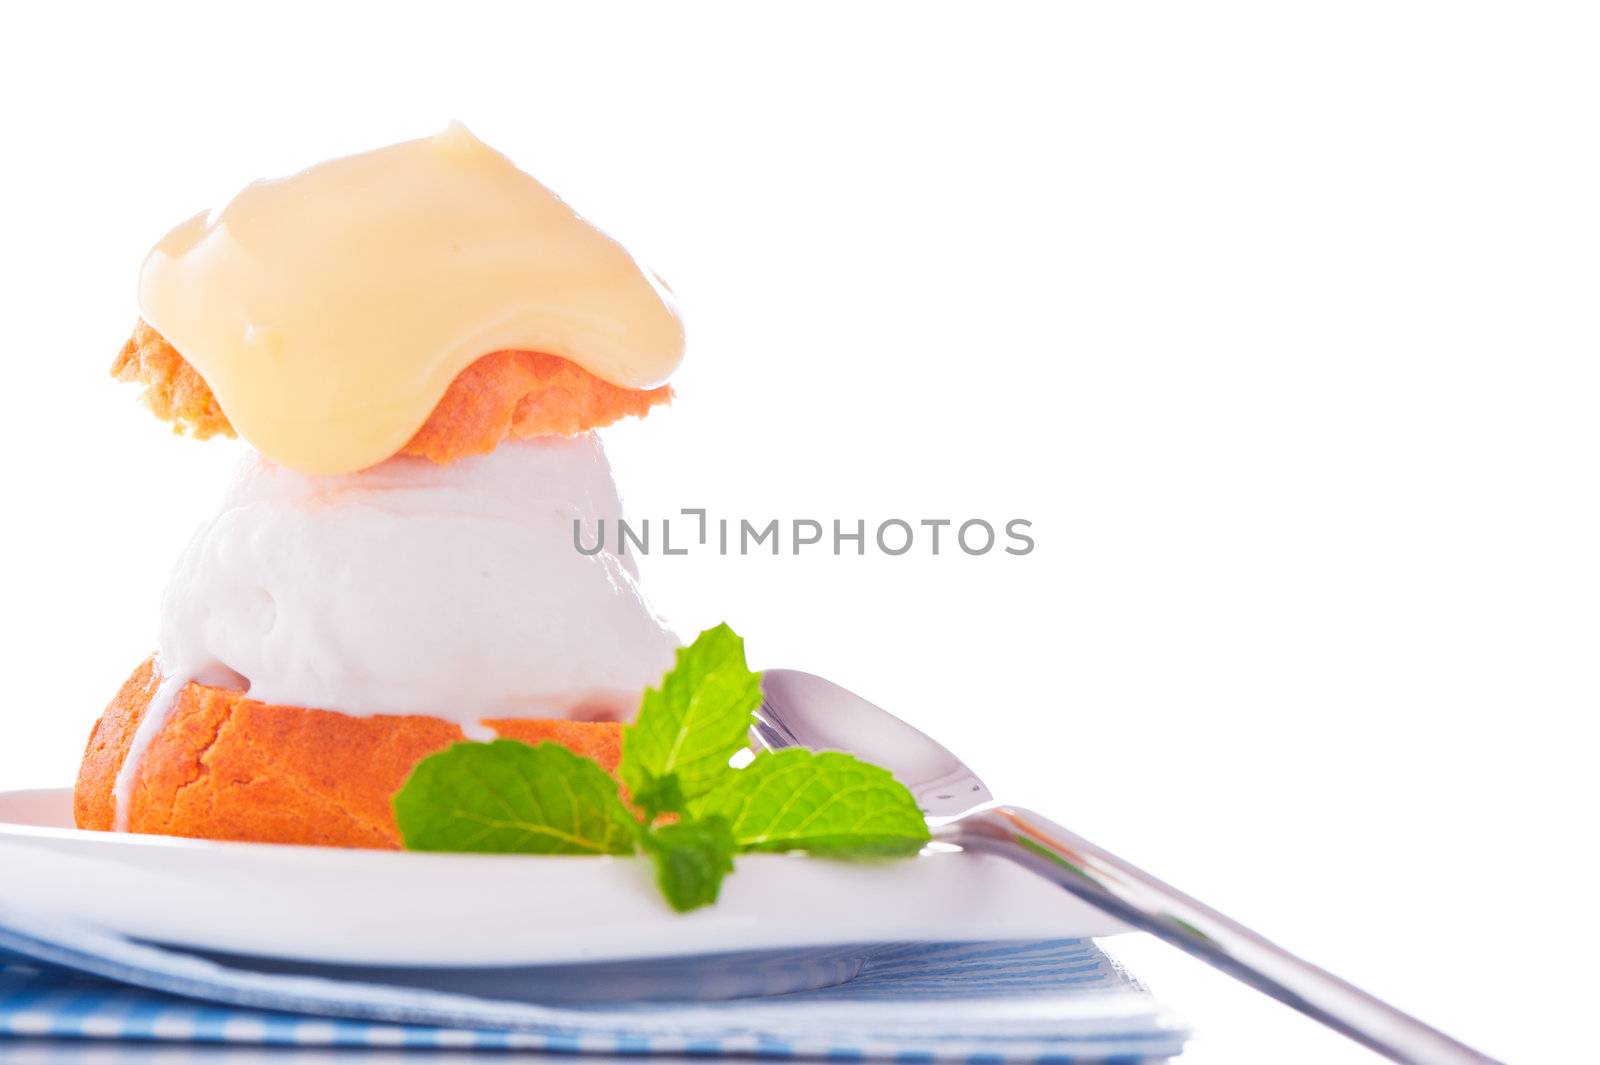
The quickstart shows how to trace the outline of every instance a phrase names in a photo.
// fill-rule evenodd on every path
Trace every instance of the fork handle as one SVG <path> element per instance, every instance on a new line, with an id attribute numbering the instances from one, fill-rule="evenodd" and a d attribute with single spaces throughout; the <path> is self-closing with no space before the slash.
<path id="1" fill-rule="evenodd" d="M 1153 934 L 1386 1057 L 1406 1065 L 1495 1065 L 1499 1063 L 1326 971 L 1299 958 L 1229 918 L 1067 830 L 1029 811 L 995 804 L 980 808 L 935 828 L 935 838 L 975 852 L 990 853 L 1012 860 L 1051 880 L 1079 898 L 1134 927 Z"/>

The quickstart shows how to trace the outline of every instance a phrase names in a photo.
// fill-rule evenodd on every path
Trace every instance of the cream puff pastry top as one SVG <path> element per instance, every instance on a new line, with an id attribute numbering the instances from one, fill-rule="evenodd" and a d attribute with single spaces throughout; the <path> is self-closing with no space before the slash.
<path id="1" fill-rule="evenodd" d="M 556 355 L 619 387 L 642 390 L 660 385 L 680 363 L 684 346 L 683 326 L 666 291 L 622 246 L 586 222 L 552 192 L 456 123 L 435 136 L 323 163 L 286 178 L 250 184 L 219 211 L 197 215 L 175 228 L 150 252 L 140 276 L 141 313 L 202 375 L 237 433 L 269 459 L 305 474 L 339 474 L 367 468 L 395 454 L 424 422 L 457 374 L 483 354 L 510 348 Z"/>

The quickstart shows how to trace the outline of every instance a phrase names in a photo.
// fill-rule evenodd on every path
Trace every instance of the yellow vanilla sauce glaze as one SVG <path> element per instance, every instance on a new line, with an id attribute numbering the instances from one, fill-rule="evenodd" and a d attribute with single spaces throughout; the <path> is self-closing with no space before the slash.
<path id="1" fill-rule="evenodd" d="M 365 469 L 393 455 L 422 425 L 459 371 L 484 354 L 510 348 L 561 356 L 611 384 L 632 389 L 655 388 L 677 367 L 684 349 L 683 327 L 665 290 L 622 246 L 586 222 L 550 191 L 456 123 L 439 135 L 323 163 L 287 178 L 250 184 L 220 211 L 198 215 L 169 232 L 143 264 L 139 295 L 142 314 L 204 378 L 236 432 L 270 460 L 306 474 L 337 474 Z"/>

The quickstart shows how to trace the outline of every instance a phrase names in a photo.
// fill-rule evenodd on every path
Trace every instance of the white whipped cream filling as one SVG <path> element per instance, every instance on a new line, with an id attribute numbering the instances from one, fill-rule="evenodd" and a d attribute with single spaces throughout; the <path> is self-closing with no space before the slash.
<path id="1" fill-rule="evenodd" d="M 310 477 L 251 455 L 242 463 L 217 515 L 198 529 L 172 574 L 163 602 L 157 663 L 162 682 L 135 736 L 117 782 L 118 827 L 125 827 L 126 802 L 140 759 L 187 681 L 244 688 L 253 700 L 358 714 L 429 715 L 457 722 L 471 735 L 484 735 L 480 721 L 501 717 L 628 718 L 636 710 L 640 693 L 671 667 L 678 641 L 653 612 L 638 587 L 635 562 L 608 550 L 585 556 L 574 545 L 574 521 L 580 521 L 585 544 L 593 544 L 598 520 L 613 531 L 622 507 L 599 439 L 590 435 L 505 442 L 491 454 L 442 465 L 401 456 L 357 474 Z"/>

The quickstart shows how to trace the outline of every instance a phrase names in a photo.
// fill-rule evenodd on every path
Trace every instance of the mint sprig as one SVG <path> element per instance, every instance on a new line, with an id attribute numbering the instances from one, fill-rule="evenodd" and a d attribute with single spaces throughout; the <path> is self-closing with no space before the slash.
<path id="1" fill-rule="evenodd" d="M 733 860 L 736 844 L 728 823 L 719 816 L 700 820 L 686 819 L 653 827 L 641 835 L 641 842 L 656 864 L 657 882 L 668 902 L 681 913 L 717 901 L 722 880 L 734 870 Z"/>
<path id="2" fill-rule="evenodd" d="M 419 762 L 392 802 L 405 846 L 410 850 L 538 854 L 633 854 L 638 823 L 618 795 L 615 781 L 597 763 L 550 741 L 534 746 L 508 739 L 485 743 L 458 743 Z"/>
<path id="3" fill-rule="evenodd" d="M 412 850 L 547 854 L 633 854 L 642 849 L 655 863 L 658 884 L 669 904 L 681 912 L 714 903 L 738 852 L 798 850 L 837 859 L 880 859 L 914 854 L 928 839 L 928 828 L 912 796 L 888 772 L 842 753 L 796 749 L 759 753 L 747 767 L 733 770 L 729 760 L 744 747 L 761 696 L 759 675 L 746 666 L 742 640 L 725 624 L 708 630 L 681 651 L 659 688 L 645 691 L 636 721 L 625 730 L 619 776 L 628 797 L 597 763 L 550 742 L 533 747 L 513 740 L 457 744 L 420 761 L 392 802 L 405 846 Z"/>
<path id="4" fill-rule="evenodd" d="M 696 817 L 726 820 L 740 851 L 777 851 L 804 850 L 819 856 L 854 858 L 897 857 L 916 853 L 929 839 L 928 823 L 910 793 L 887 771 L 844 754 L 793 748 L 761 754 L 745 769 L 728 774 L 722 783 L 692 808 Z"/>
<path id="5" fill-rule="evenodd" d="M 619 775 L 650 819 L 664 812 L 681 812 L 685 803 L 707 793 L 728 770 L 729 759 L 746 745 L 754 710 L 761 702 L 760 675 L 747 669 L 742 639 L 725 623 L 702 633 L 690 646 L 678 649 L 675 667 L 664 676 L 661 687 L 645 691 L 635 723 L 625 731 Z"/>

